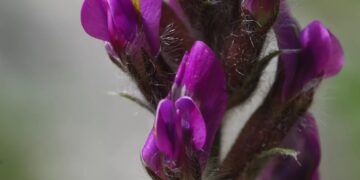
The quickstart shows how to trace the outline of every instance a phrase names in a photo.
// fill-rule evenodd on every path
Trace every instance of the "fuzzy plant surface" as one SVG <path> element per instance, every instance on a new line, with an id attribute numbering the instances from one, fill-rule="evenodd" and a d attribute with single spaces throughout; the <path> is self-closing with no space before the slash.
<path id="1" fill-rule="evenodd" d="M 134 101 L 154 113 L 154 125 L 147 138 L 141 151 L 141 160 L 151 179 L 163 180 L 198 180 L 202 179 L 223 180 L 320 180 L 319 167 L 321 154 L 319 133 L 314 116 L 308 110 L 313 101 L 316 90 L 322 81 L 339 73 L 344 63 L 344 54 L 340 42 L 320 21 L 314 21 L 302 29 L 292 16 L 285 0 L 84 0 L 81 12 L 81 22 L 85 32 L 91 36 L 104 42 L 110 60 L 131 77 L 146 101 L 144 101 L 125 93 L 120 94 Z M 222 125 L 225 113 L 231 109 L 246 105 L 248 99 L 252 97 L 269 62 L 278 59 L 274 82 L 261 104 L 249 118 L 224 159 L 220 160 Z M 266 42 L 272 31 L 275 34 L 278 50 L 265 54 Z"/>

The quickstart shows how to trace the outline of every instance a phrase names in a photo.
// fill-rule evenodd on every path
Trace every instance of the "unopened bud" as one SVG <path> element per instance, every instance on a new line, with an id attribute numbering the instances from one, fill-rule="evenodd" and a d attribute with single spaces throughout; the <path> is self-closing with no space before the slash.
<path id="1" fill-rule="evenodd" d="M 244 11 L 246 11 L 253 16 L 253 17 L 261 26 L 269 24 L 267 23 L 271 23 L 275 20 L 279 10 L 279 0 L 244 0 L 242 4 L 242 7 Z"/>

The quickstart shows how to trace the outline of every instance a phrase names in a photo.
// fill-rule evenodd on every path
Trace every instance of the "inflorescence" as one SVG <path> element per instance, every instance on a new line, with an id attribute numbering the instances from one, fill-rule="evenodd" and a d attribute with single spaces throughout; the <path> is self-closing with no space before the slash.
<path id="1" fill-rule="evenodd" d="M 338 39 L 319 21 L 314 21 L 302 29 L 290 13 L 286 0 L 85 0 L 81 12 L 81 22 L 85 31 L 91 36 L 105 42 L 106 50 L 112 62 L 129 75 L 136 84 L 146 101 L 142 105 L 155 114 L 155 121 L 141 152 L 142 161 L 148 173 L 153 179 L 172 180 L 195 180 L 206 179 L 223 180 L 227 179 L 246 180 L 319 180 L 320 144 L 317 126 L 314 117 L 308 110 L 313 101 L 315 92 L 322 80 L 338 74 L 344 64 L 344 54 Z M 261 104 L 251 116 L 237 137 L 230 150 L 223 160 L 219 159 L 221 144 L 222 122 L 227 111 L 245 104 L 257 88 L 266 67 L 274 58 L 278 59 L 275 79 L 268 93 Z M 278 50 L 265 54 L 266 42 L 271 33 L 275 34 Z"/>

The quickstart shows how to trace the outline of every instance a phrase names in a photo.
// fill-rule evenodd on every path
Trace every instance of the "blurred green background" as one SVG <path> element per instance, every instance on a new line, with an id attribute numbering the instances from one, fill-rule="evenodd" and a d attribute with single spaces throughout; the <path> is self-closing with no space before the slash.
<path id="1" fill-rule="evenodd" d="M 108 91 L 134 90 L 134 86 L 106 58 L 102 43 L 87 36 L 80 27 L 79 14 L 82 0 L 53 1 L 49 0 L 0 0 L 0 180 L 89 180 L 148 179 L 141 166 L 139 151 L 152 123 L 151 115 L 145 111 L 125 100 L 109 95 Z M 360 37 L 357 33 L 360 27 L 360 1 L 356 0 L 291 0 L 291 7 L 303 26 L 315 19 L 321 19 L 342 42 L 346 53 L 346 65 L 340 75 L 324 83 L 313 108 L 320 126 L 323 150 L 321 169 L 323 180 L 353 180 L 360 179 L 360 140 L 360 109 L 360 72 L 357 68 L 360 64 L 357 59 L 360 45 Z"/>

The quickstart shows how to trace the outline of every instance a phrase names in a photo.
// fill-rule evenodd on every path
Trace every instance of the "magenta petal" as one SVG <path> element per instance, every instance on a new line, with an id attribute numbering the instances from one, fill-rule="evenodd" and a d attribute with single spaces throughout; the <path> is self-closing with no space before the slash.
<path id="1" fill-rule="evenodd" d="M 189 56 L 187 52 L 186 52 L 183 57 L 181 63 L 178 68 L 175 79 L 175 83 L 177 87 L 178 87 L 182 86 L 184 75 L 185 72 L 188 59 L 188 55 Z"/>
<path id="2" fill-rule="evenodd" d="M 315 21 L 308 25 L 299 35 L 297 22 L 293 19 L 286 8 L 287 7 L 282 7 L 277 21 L 274 27 L 278 40 L 278 47 L 284 51 L 279 60 L 279 66 L 283 72 L 282 89 L 281 96 L 283 100 L 290 98 L 300 92 L 305 88 L 310 87 L 312 82 L 336 75 L 341 70 L 344 63 L 344 54 L 341 45 L 335 36 L 319 21 Z"/>
<path id="3" fill-rule="evenodd" d="M 85 0 L 82 7 L 81 12 L 81 22 L 84 29 L 89 35 L 95 38 L 105 41 L 109 41 L 110 39 L 109 30 L 108 32 L 107 15 L 106 11 L 104 8 L 103 1 L 101 0 Z"/>
<path id="4" fill-rule="evenodd" d="M 137 17 L 138 17 L 134 6 L 132 2 L 132 0 L 107 0 L 110 12 L 109 16 L 112 16 L 112 21 L 115 27 L 115 31 L 113 35 L 117 37 L 115 38 L 119 40 L 123 40 L 132 41 L 133 40 L 137 32 Z"/>
<path id="5" fill-rule="evenodd" d="M 285 1 L 281 3 L 279 12 L 278 17 L 274 25 L 274 29 L 276 34 L 277 40 L 278 45 L 280 49 L 289 49 L 298 50 L 300 47 L 299 34 L 298 36 L 299 30 L 299 25 L 298 23 L 289 12 L 289 8 L 286 3 Z"/>
<path id="6" fill-rule="evenodd" d="M 188 61 L 185 72 L 183 82 L 185 90 L 185 95 L 191 97 L 198 105 L 204 117 L 207 129 L 207 140 L 204 149 L 206 153 L 211 147 L 214 138 L 223 116 L 227 103 L 227 95 L 225 79 L 225 74 L 222 65 L 212 50 L 204 43 L 198 40 L 193 46 L 188 57 Z"/>
<path id="7" fill-rule="evenodd" d="M 326 77 L 330 77 L 336 75 L 340 71 L 342 67 L 344 62 L 344 58 L 343 51 L 339 42 L 331 33 L 322 23 L 318 21 L 314 21 L 305 28 L 300 34 L 301 50 L 298 61 L 300 61 L 296 65 L 296 75 L 292 82 L 293 92 L 294 94 L 302 90 L 312 83 L 315 80 L 322 79 Z"/>
<path id="8" fill-rule="evenodd" d="M 315 173 L 313 175 L 311 179 L 312 180 L 320 180 L 320 176 L 319 169 L 317 169 Z"/>
<path id="9" fill-rule="evenodd" d="M 202 115 L 200 111 L 196 105 L 190 97 L 183 96 L 185 97 L 182 97 L 176 101 L 176 106 L 178 110 L 179 108 L 179 114 L 181 117 L 181 123 L 182 129 L 186 130 L 182 132 L 191 132 L 190 136 L 193 144 L 196 150 L 202 150 L 206 140 L 206 127 L 205 122 Z"/>
<path id="10" fill-rule="evenodd" d="M 176 140 L 175 123 L 176 121 L 174 104 L 171 100 L 167 99 L 163 99 L 165 100 L 160 101 L 158 107 L 156 115 L 155 128 L 154 126 L 155 139 L 157 146 L 161 152 L 165 154 L 170 157 L 174 157 L 175 155 L 175 145 L 177 138 Z"/>
<path id="11" fill-rule="evenodd" d="M 339 41 L 331 32 L 329 32 L 331 40 L 331 45 L 332 59 L 328 64 L 328 65 L 324 74 L 325 77 L 330 77 L 335 75 L 339 73 L 343 66 L 345 62 L 344 56 L 344 52 L 340 42 Z"/>
<path id="12" fill-rule="evenodd" d="M 299 52 L 301 48 L 299 36 L 299 27 L 298 22 L 294 19 L 290 13 L 287 5 L 285 1 L 283 1 L 280 6 L 280 10 L 276 21 L 274 27 L 275 32 L 279 49 L 283 51 L 279 59 L 279 67 L 283 73 L 283 78 L 284 77 L 282 85 L 281 94 L 281 100 L 285 100 L 291 96 L 292 87 L 293 85 L 292 83 L 296 75 L 296 69 L 299 62 Z"/>
<path id="13" fill-rule="evenodd" d="M 314 72 L 314 76 L 319 76 L 330 77 L 335 75 L 341 70 L 344 63 L 344 55 L 343 50 L 340 43 L 334 35 L 319 21 L 314 21 L 305 28 L 301 34 L 301 38 L 302 46 L 304 57 L 314 61 L 313 64 Z"/>
<path id="14" fill-rule="evenodd" d="M 152 49 L 155 55 L 157 53 L 160 47 L 160 31 L 159 33 L 160 27 L 160 21 L 162 5 L 163 1 L 161 0 L 141 0 L 140 3 L 141 13 L 143 20 L 144 29 L 149 42 Z"/>
<path id="15" fill-rule="evenodd" d="M 298 120 L 298 121 L 293 127 L 288 134 L 282 144 L 283 147 L 295 150 L 299 152 L 298 158 L 298 162 L 292 158 L 277 157 L 272 160 L 266 166 L 261 173 L 257 180 L 274 180 L 272 179 L 281 180 L 305 180 L 303 179 L 315 180 L 319 179 L 318 169 L 319 167 L 321 153 L 320 146 L 320 141 L 317 126 L 315 120 L 311 114 L 307 114 L 304 118 Z"/>
<path id="16" fill-rule="evenodd" d="M 154 137 L 154 132 L 152 129 L 145 144 L 143 147 L 141 155 L 143 161 L 145 166 L 151 170 L 158 175 L 160 174 L 161 168 L 161 155 L 158 148 L 157 148 Z"/>

